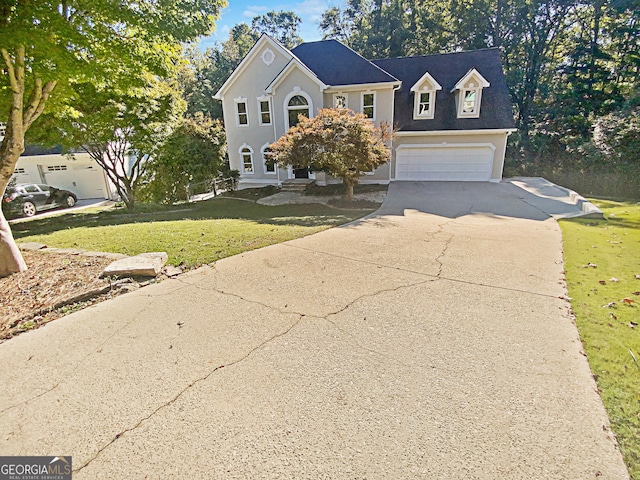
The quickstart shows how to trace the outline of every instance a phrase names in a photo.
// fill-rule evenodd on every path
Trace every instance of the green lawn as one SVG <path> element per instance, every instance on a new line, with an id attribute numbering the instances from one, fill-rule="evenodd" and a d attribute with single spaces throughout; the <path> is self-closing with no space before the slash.
<path id="1" fill-rule="evenodd" d="M 304 236 L 351 221 L 372 211 L 342 211 L 314 204 L 271 207 L 259 205 L 249 201 L 229 198 L 218 198 L 203 202 L 149 210 L 142 204 L 138 213 L 130 214 L 123 209 L 80 212 L 14 224 L 12 229 L 17 242 L 39 242 L 51 247 L 78 248 L 96 251 L 116 252 L 131 255 L 153 251 L 166 251 L 169 256 L 169 263 L 193 267 L 246 251 Z"/>
<path id="2" fill-rule="evenodd" d="M 640 325 L 640 266 L 640 204 L 593 200 L 605 213 L 605 220 L 574 219 L 560 222 L 563 233 L 565 264 L 569 292 L 578 327 L 592 371 L 595 377 L 632 478 L 640 480 Z"/>

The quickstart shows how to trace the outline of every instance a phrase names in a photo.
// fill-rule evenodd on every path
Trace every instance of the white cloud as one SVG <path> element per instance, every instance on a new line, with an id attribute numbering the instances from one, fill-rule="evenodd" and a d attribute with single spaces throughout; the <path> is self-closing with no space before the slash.
<path id="1" fill-rule="evenodd" d="M 327 10 L 329 7 L 328 3 L 324 0 L 305 0 L 295 5 L 293 10 L 304 20 L 309 19 L 315 22 L 321 18 L 323 12 Z"/>
<path id="2" fill-rule="evenodd" d="M 243 17 L 252 18 L 263 14 L 271 10 L 276 10 L 272 7 L 266 6 L 253 6 L 249 5 L 243 12 Z"/>

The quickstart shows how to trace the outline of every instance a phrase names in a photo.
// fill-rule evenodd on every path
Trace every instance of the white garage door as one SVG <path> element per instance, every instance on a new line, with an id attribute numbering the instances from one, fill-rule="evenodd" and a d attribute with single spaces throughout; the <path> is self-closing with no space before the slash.
<path id="1" fill-rule="evenodd" d="M 104 176 L 101 169 L 97 166 L 90 169 L 70 169 L 62 171 L 47 171 L 47 167 L 43 167 L 44 173 L 45 183 L 54 186 L 58 188 L 70 190 L 77 195 L 79 199 L 109 198 L 105 183 Z"/>
<path id="2" fill-rule="evenodd" d="M 490 181 L 494 155 L 494 149 L 493 145 L 472 146 L 468 145 L 457 145 L 414 146 L 399 146 L 396 151 L 396 180 L 427 181 Z"/>

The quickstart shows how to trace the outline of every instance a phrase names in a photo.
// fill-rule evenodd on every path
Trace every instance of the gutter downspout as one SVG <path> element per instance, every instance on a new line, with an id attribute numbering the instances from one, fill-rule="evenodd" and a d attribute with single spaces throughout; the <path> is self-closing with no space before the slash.
<path id="1" fill-rule="evenodd" d="M 272 119 L 273 131 L 274 135 L 273 137 L 273 141 L 274 143 L 277 139 L 276 124 L 275 113 L 275 109 L 273 99 L 273 94 L 269 94 L 269 100 L 272 110 Z M 278 164 L 275 164 L 276 171 L 277 175 L 277 184 L 280 188 L 282 184 L 280 177 L 280 168 Z"/>
<path id="2" fill-rule="evenodd" d="M 391 182 L 392 172 L 392 165 L 391 163 L 395 161 L 394 154 L 394 139 L 393 130 L 394 126 L 395 104 L 395 92 L 399 91 L 401 87 L 401 83 L 393 88 L 392 102 L 392 106 L 391 129 L 391 156 L 389 168 L 389 183 Z"/>

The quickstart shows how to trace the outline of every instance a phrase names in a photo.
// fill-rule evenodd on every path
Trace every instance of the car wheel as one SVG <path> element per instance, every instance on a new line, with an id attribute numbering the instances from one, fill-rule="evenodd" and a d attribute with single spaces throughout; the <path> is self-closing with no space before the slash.
<path id="1" fill-rule="evenodd" d="M 73 207 L 76 203 L 76 201 L 74 197 L 70 195 L 68 197 L 67 195 L 65 202 L 67 207 Z"/>
<path id="2" fill-rule="evenodd" d="M 24 216 L 29 217 L 30 217 L 34 216 L 37 211 L 36 208 L 34 204 L 30 202 L 25 202 L 22 207 L 22 209 Z"/>

